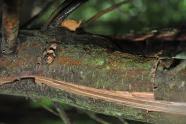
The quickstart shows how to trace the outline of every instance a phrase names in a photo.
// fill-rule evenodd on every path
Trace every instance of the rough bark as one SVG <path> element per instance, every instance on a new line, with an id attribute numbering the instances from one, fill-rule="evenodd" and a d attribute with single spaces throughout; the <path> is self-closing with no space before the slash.
<path id="1" fill-rule="evenodd" d="M 16 53 L 11 55 L 6 55 L 0 54 L 0 85 L 0 93 L 3 94 L 15 95 L 29 97 L 42 98 L 66 103 L 77 107 L 86 109 L 109 115 L 135 120 L 153 123 L 170 123 L 174 122 L 179 123 L 184 123 L 185 121 L 186 110 L 185 103 L 186 100 L 183 82 L 185 83 L 185 67 L 173 76 L 163 70 L 169 68 L 174 60 L 172 59 L 161 60 L 157 70 L 157 74 L 155 80 L 155 84 L 157 87 L 155 94 L 155 98 L 160 99 L 165 101 L 154 100 L 153 95 L 153 88 L 150 82 L 151 78 L 151 72 L 155 59 L 155 55 L 137 55 L 126 53 L 124 48 L 125 40 L 118 40 L 115 42 L 107 37 L 75 32 L 70 32 L 69 30 L 62 28 L 48 30 L 44 33 L 35 30 L 33 31 L 20 31 L 19 36 L 19 42 Z M 42 53 L 48 48 L 50 43 L 54 37 L 57 45 L 55 52 L 56 57 L 51 64 L 46 63 Z M 129 93 L 131 92 L 144 92 L 142 96 Z M 27 75 L 24 75 L 24 71 L 32 72 L 31 76 Z M 42 58 L 42 62 L 38 63 L 38 58 Z M 79 86 L 85 86 L 78 89 L 76 88 Z M 149 51 L 146 48 L 145 52 Z M 146 113 L 149 111 L 154 111 L 152 112 Z M 56 82 L 53 84 L 50 82 Z"/>

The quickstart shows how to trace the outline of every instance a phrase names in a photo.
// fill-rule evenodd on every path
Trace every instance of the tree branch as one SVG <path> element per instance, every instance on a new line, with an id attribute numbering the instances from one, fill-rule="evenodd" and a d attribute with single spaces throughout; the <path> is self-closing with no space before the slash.
<path id="1" fill-rule="evenodd" d="M 52 102 L 56 109 L 58 111 L 61 118 L 64 122 L 66 124 L 71 124 L 71 123 L 64 110 L 61 106 L 59 102 Z"/>
<path id="2" fill-rule="evenodd" d="M 53 101 L 62 102 L 78 107 L 113 116 L 147 122 L 154 123 L 173 122 L 181 123 L 186 121 L 185 118 L 186 112 L 185 103 L 186 99 L 185 90 L 185 85 L 181 85 L 185 80 L 185 68 L 180 69 L 177 75 L 170 75 L 164 71 L 164 68 L 169 68 L 174 59 L 169 58 L 164 60 L 160 60 L 156 73 L 155 80 L 155 85 L 157 85 L 157 89 L 154 94 L 150 82 L 151 73 L 156 55 L 148 55 L 144 56 L 125 53 L 114 44 L 114 40 L 109 37 L 90 34 L 81 34 L 77 32 L 72 32 L 64 28 L 48 29 L 44 34 L 39 31 L 20 31 L 19 35 L 20 41 L 18 45 L 16 54 L 11 56 L 0 54 L 0 93 L 5 94 L 48 99 Z M 55 55 L 53 62 L 49 64 L 45 60 L 48 56 Z M 50 49 L 55 37 L 56 49 Z M 121 40 L 120 43 L 125 43 L 127 40 Z M 179 43 L 178 40 L 174 40 L 175 44 Z M 157 41 L 162 43 L 168 41 Z M 154 97 L 160 99 L 155 101 Z M 49 48 L 49 53 L 45 52 Z M 29 73 L 25 73 L 24 71 L 29 71 Z M 46 84 L 41 86 L 41 84 Z"/>
<path id="3" fill-rule="evenodd" d="M 21 0 L 4 0 L 3 3 L 3 17 L 2 32 L 2 36 L 1 51 L 2 53 L 7 54 L 15 52 L 16 48 L 17 37 L 19 28 L 19 20 L 21 4 Z"/>

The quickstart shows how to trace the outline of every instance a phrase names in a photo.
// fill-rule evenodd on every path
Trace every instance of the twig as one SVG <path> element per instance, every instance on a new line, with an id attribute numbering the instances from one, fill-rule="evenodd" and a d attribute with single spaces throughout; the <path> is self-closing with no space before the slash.
<path id="1" fill-rule="evenodd" d="M 152 89 L 155 89 L 154 84 L 155 86 L 154 82 L 155 83 L 156 72 L 160 59 L 161 58 L 157 57 L 153 65 L 151 72 L 151 80 L 150 80 L 152 87 Z"/>
<path id="2" fill-rule="evenodd" d="M 31 28 L 46 12 L 48 12 L 49 9 L 52 9 L 50 8 L 59 2 L 59 0 L 55 0 L 50 2 L 40 11 L 40 12 L 29 20 L 22 28 L 26 28 L 24 27 L 29 28 Z"/>
<path id="3" fill-rule="evenodd" d="M 54 27 L 57 27 L 61 25 L 61 24 L 68 15 L 70 14 L 76 9 L 83 4 L 89 0 L 74 0 L 68 4 L 69 5 L 65 7 L 58 15 L 58 16 L 53 19 L 52 25 L 54 25 Z"/>
<path id="4" fill-rule="evenodd" d="M 50 23 L 54 18 L 54 16 L 55 18 L 57 14 L 65 7 L 73 0 L 65 0 L 56 10 L 52 13 L 44 25 L 41 30 L 44 31 L 45 31 Z"/>
<path id="5" fill-rule="evenodd" d="M 59 116 L 59 114 L 54 111 L 40 102 L 37 100 L 33 98 L 31 98 L 32 100 L 36 102 L 47 110 L 57 116 Z"/>
<path id="6" fill-rule="evenodd" d="M 117 9 L 121 12 L 121 13 L 127 15 L 125 14 L 130 14 L 129 11 L 124 11 L 120 8 Z M 110 1 L 111 4 L 116 4 L 114 0 L 107 0 Z"/>
<path id="7" fill-rule="evenodd" d="M 118 118 L 123 124 L 127 124 L 127 123 L 123 118 L 119 117 Z"/>
<path id="8" fill-rule="evenodd" d="M 83 109 L 78 109 L 81 110 L 86 113 L 89 117 L 96 121 L 101 123 L 102 124 L 111 124 L 105 121 L 100 118 L 99 118 L 94 114 L 87 110 Z"/>
<path id="9" fill-rule="evenodd" d="M 2 33 L 2 40 L 1 49 L 2 53 L 7 54 L 13 53 L 16 49 L 16 45 L 18 32 L 19 28 L 19 19 L 21 4 L 21 0 L 4 0 L 3 3 L 3 16 Z"/>
<path id="10" fill-rule="evenodd" d="M 127 0 L 129 1 L 124 1 L 114 5 L 102 11 L 96 15 L 94 16 L 84 23 L 82 27 L 84 28 L 94 21 L 101 16 L 119 7 L 122 5 L 129 3 L 134 0 Z"/>
<path id="11" fill-rule="evenodd" d="M 52 101 L 52 102 L 56 109 L 58 111 L 61 118 L 64 122 L 66 124 L 71 124 L 71 123 L 64 110 L 61 106 L 59 102 L 56 102 Z"/>

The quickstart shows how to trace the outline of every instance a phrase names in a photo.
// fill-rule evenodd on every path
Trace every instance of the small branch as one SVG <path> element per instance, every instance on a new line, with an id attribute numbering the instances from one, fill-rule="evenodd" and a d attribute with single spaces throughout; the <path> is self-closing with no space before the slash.
<path id="1" fill-rule="evenodd" d="M 89 0 L 74 0 L 67 5 L 69 6 L 67 6 L 59 13 L 57 17 L 55 17 L 52 23 L 54 27 L 57 27 L 61 25 L 61 24 L 68 15 L 70 14 L 76 9 L 83 4 Z"/>
<path id="2" fill-rule="evenodd" d="M 3 16 L 2 33 L 2 40 L 1 49 L 2 53 L 7 54 L 12 53 L 16 50 L 16 46 L 17 38 L 19 27 L 19 18 L 20 14 L 21 2 L 23 0 L 4 0 L 3 3 Z"/>
<path id="3" fill-rule="evenodd" d="M 114 5 L 102 11 L 96 15 L 94 16 L 84 23 L 82 27 L 84 28 L 94 21 L 101 16 L 119 7 L 123 5 L 131 2 L 132 1 L 134 0 L 127 0 L 129 1 L 124 1 Z"/>
<path id="4" fill-rule="evenodd" d="M 52 13 L 44 25 L 41 30 L 44 31 L 45 31 L 50 23 L 54 18 L 54 16 L 55 18 L 57 14 L 65 7 L 73 0 L 65 0 L 56 10 Z"/>
<path id="5" fill-rule="evenodd" d="M 64 122 L 66 124 L 71 124 L 71 123 L 64 110 L 61 106 L 59 102 L 56 102 L 52 101 L 52 102 L 56 109 L 58 111 L 61 118 Z"/>
<path id="6" fill-rule="evenodd" d="M 118 118 L 123 124 L 127 124 L 127 123 L 123 118 L 119 117 Z"/>
<path id="7" fill-rule="evenodd" d="M 50 2 L 49 2 L 40 12 L 29 20 L 22 28 L 31 28 L 43 15 L 47 12 L 48 12 L 49 9 L 52 9 L 50 8 L 59 2 L 59 0 L 55 0 Z"/>
<path id="8" fill-rule="evenodd" d="M 89 0 L 67 0 L 61 4 L 51 15 L 48 19 L 46 23 L 44 25 L 42 29 L 42 31 L 45 31 L 46 30 L 48 26 L 51 22 L 53 20 L 51 27 L 56 27 L 60 26 L 60 25 L 69 14 L 70 14 L 81 5 Z"/>
<path id="9" fill-rule="evenodd" d="M 60 115 L 45 105 L 40 102 L 34 98 L 31 98 L 32 100 L 36 102 L 47 110 L 57 116 L 58 116 Z"/>
<path id="10" fill-rule="evenodd" d="M 150 87 L 154 90 L 155 89 L 154 84 L 155 82 L 156 72 L 159 62 L 160 58 L 158 56 L 154 63 L 151 71 L 151 80 L 150 80 L 152 87 Z"/>
<path id="11" fill-rule="evenodd" d="M 123 14 L 126 15 L 126 14 L 130 14 L 129 11 L 125 10 L 127 11 L 124 11 L 120 8 L 117 9 Z M 111 2 L 109 3 L 113 4 L 111 5 L 116 4 L 114 0 L 109 0 L 107 0 Z"/>
<path id="12" fill-rule="evenodd" d="M 78 109 L 81 110 L 86 113 L 89 117 L 98 122 L 102 124 L 111 124 L 105 121 L 100 118 L 99 118 L 94 114 L 87 110 L 83 109 Z"/>

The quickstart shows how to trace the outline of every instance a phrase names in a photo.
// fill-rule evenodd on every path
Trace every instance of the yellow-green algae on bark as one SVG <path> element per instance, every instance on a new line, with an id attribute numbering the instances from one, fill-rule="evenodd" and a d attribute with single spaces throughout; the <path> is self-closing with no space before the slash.
<path id="1" fill-rule="evenodd" d="M 120 52 L 122 51 L 112 50 L 115 48 L 107 48 L 110 46 L 103 48 L 108 44 L 112 44 L 106 39 L 100 39 L 96 37 L 88 35 L 84 35 L 70 34 L 71 35 L 70 39 L 68 36 L 69 35 L 64 35 L 55 39 L 58 45 L 56 52 L 55 50 L 56 56 L 54 62 L 47 67 L 47 64 L 43 63 L 43 71 L 45 76 L 60 80 L 74 83 L 80 85 L 97 88 L 118 91 L 116 90 L 127 91 L 139 91 L 148 92 L 152 91 L 151 86 L 150 80 L 151 76 L 151 71 L 154 60 L 153 58 L 151 59 L 135 55 L 124 53 Z M 102 45 L 102 40 L 109 42 Z"/>

